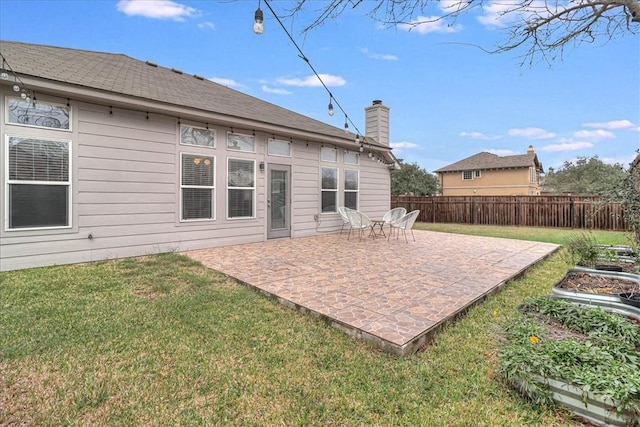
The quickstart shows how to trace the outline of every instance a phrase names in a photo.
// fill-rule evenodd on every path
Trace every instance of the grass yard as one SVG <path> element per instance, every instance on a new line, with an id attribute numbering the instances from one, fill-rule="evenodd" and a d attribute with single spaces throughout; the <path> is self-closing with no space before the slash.
<path id="1" fill-rule="evenodd" d="M 434 231 L 494 237 L 500 237 L 560 244 L 564 244 L 566 240 L 572 236 L 583 234 L 587 234 L 596 239 L 599 244 L 606 245 L 632 245 L 632 233 L 595 230 L 563 229 L 553 228 L 479 225 L 439 223 L 416 223 L 413 229 L 418 229 Z"/>
<path id="2" fill-rule="evenodd" d="M 439 333 L 434 343 L 424 352 L 405 358 L 390 356 L 361 341 L 352 339 L 316 318 L 288 309 L 227 277 L 177 254 L 167 254 L 134 259 L 0 273 L 0 425 L 159 425 L 289 425 L 522 426 L 576 425 L 569 412 L 529 404 L 496 375 L 496 354 L 501 344 L 501 326 L 516 313 L 516 307 L 526 296 L 547 295 L 569 266 L 561 254 L 555 255 Z M 627 244 L 624 233 L 609 233 L 603 243 Z M 535 231 L 517 227 L 523 234 L 504 233 L 509 237 L 536 237 Z M 492 232 L 481 227 L 464 229 L 471 234 Z M 553 237 L 551 232 L 539 233 L 540 240 Z M 418 225 L 429 229 L 434 224 Z"/>

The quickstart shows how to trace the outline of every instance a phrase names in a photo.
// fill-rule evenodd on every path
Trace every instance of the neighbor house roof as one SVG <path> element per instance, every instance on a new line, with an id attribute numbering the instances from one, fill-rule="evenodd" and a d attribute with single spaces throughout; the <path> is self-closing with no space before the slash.
<path id="1" fill-rule="evenodd" d="M 469 157 L 439 169 L 434 172 L 455 172 L 467 170 L 509 169 L 510 168 L 527 168 L 534 165 L 542 171 L 542 165 L 538 160 L 537 156 L 533 151 L 522 155 L 500 156 L 487 152 L 482 152 Z"/>
<path id="2" fill-rule="evenodd" d="M 223 115 L 231 119 L 245 119 L 257 124 L 273 125 L 292 130 L 302 130 L 322 136 L 353 142 L 355 135 L 338 128 L 205 79 L 199 76 L 187 74 L 179 70 L 166 68 L 150 62 L 144 62 L 122 54 L 107 53 L 6 41 L 0 41 L 0 51 L 14 72 L 22 76 L 28 76 L 71 85 L 79 89 L 84 88 L 182 107 L 192 110 Z M 386 150 L 390 149 L 367 138 L 367 143 Z"/>

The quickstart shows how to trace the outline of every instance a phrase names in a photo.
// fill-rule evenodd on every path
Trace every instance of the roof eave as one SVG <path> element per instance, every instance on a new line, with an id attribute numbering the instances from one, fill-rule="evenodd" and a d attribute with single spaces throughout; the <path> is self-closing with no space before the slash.
<path id="1" fill-rule="evenodd" d="M 25 86 L 38 93 L 60 98 L 104 105 L 135 111 L 160 114 L 178 118 L 206 123 L 217 123 L 221 125 L 240 130 L 242 129 L 273 134 L 278 137 L 293 138 L 305 141 L 333 144 L 338 147 L 355 151 L 359 150 L 360 145 L 355 142 L 355 135 L 345 131 L 343 138 L 332 135 L 272 124 L 257 120 L 217 113 L 211 111 L 193 108 L 127 95 L 61 82 L 20 74 L 20 79 Z M 390 148 L 368 138 L 360 142 L 376 152 L 387 153 L 388 160 L 395 160 Z M 0 84 L 8 86 L 13 81 L 0 81 Z"/>

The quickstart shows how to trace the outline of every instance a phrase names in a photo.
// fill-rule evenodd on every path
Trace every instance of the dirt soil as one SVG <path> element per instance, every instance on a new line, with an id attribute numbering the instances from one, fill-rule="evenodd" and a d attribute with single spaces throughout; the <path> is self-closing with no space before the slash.
<path id="1" fill-rule="evenodd" d="M 640 284 L 629 280 L 597 276 L 585 273 L 570 273 L 556 286 L 561 289 L 578 292 L 598 294 L 640 293 Z"/>
<path id="2" fill-rule="evenodd" d="M 608 261 L 604 261 L 602 262 L 598 262 L 597 265 L 608 266 L 616 266 L 621 268 L 622 272 L 631 273 L 637 273 L 636 266 L 634 263 L 628 262 L 618 262 Z"/>

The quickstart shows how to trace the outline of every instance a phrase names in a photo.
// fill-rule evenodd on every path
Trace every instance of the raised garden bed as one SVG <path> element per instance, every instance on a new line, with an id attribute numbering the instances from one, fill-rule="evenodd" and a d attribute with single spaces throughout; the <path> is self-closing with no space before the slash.
<path id="1" fill-rule="evenodd" d="M 617 426 L 636 425 L 640 424 L 640 391 L 637 386 L 640 381 L 640 355 L 637 350 L 640 345 L 640 331 L 638 323 L 624 317 L 555 298 L 541 297 L 524 301 L 519 307 L 520 314 L 504 327 L 507 343 L 499 353 L 499 372 L 525 396 L 537 404 L 561 405 L 593 424 L 604 426 Z"/>
<path id="2" fill-rule="evenodd" d="M 637 255 L 631 246 L 609 246 L 597 245 L 598 253 L 598 259 L 592 267 L 597 270 L 633 273 L 638 273 L 637 267 L 636 265 Z"/>

